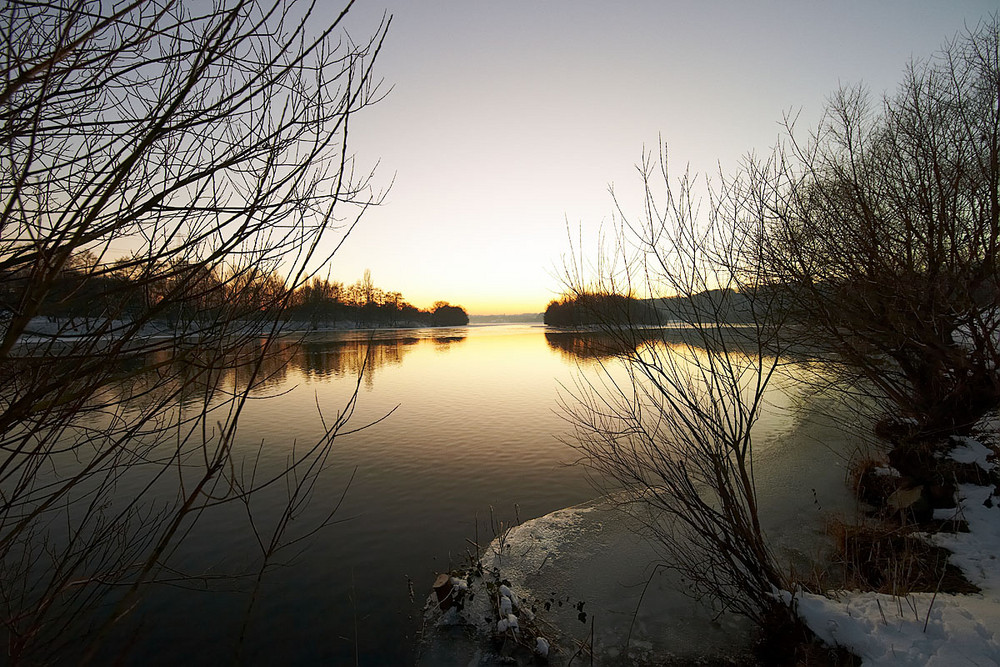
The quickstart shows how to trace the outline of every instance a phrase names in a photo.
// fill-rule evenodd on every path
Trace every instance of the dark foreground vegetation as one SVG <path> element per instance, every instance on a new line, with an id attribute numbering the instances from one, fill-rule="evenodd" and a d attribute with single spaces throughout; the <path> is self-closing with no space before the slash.
<path id="1" fill-rule="evenodd" d="M 766 661 L 809 660 L 809 634 L 791 609 L 772 597 L 773 590 L 793 591 L 798 583 L 772 551 L 761 529 L 753 472 L 753 428 L 770 381 L 785 371 L 781 358 L 796 351 L 795 383 L 855 407 L 860 422 L 882 435 L 888 458 L 903 480 L 877 493 L 868 479 L 858 488 L 887 500 L 894 492 L 893 539 L 877 539 L 844 529 L 844 563 L 866 552 L 871 564 L 853 580 L 883 590 L 878 567 L 894 566 L 897 589 L 920 590 L 947 580 L 947 570 L 910 567 L 913 563 L 945 562 L 936 550 L 917 551 L 899 525 L 901 496 L 908 493 L 904 520 L 926 530 L 929 509 L 954 504 L 954 482 L 968 476 L 942 463 L 951 435 L 964 434 L 1000 404 L 1000 23 L 994 17 L 944 47 L 931 61 L 910 64 L 897 91 L 874 103 L 862 87 L 843 88 L 831 97 L 821 124 L 805 135 L 790 124 L 772 155 L 747 158 L 738 174 L 722 175 L 711 193 L 709 215 L 698 217 L 692 177 L 669 178 L 665 153 L 642 162 L 646 199 L 637 219 L 616 201 L 621 233 L 612 247 L 640 248 L 641 256 L 624 268 L 613 250 L 592 265 L 609 267 L 605 274 L 585 275 L 582 265 L 566 267 L 566 297 L 549 305 L 545 323 L 560 326 L 586 326 L 617 342 L 602 345 L 628 369 L 631 388 L 611 378 L 582 385 L 568 408 L 576 426 L 574 443 L 585 461 L 615 490 L 625 489 L 626 507 L 653 507 L 659 518 L 650 526 L 671 565 L 682 572 L 697 597 L 752 619 L 768 636 Z M 667 337 L 650 345 L 650 325 L 687 328 L 688 341 Z M 647 294 L 671 294 L 670 299 L 632 299 L 639 289 Z M 851 656 L 833 653 L 823 658 L 851 661 Z"/>
<path id="2" fill-rule="evenodd" d="M 347 422 L 354 398 L 326 407 L 321 436 L 298 444 L 276 468 L 258 469 L 262 446 L 243 447 L 236 435 L 243 406 L 276 370 L 268 364 L 297 302 L 367 207 L 382 200 L 368 172 L 353 163 L 347 143 L 349 121 L 384 93 L 373 69 L 389 19 L 368 39 L 343 36 L 344 11 L 318 23 L 309 2 L 220 1 L 36 2 L 12 0 L 0 4 L 0 24 L 6 47 L 0 55 L 0 487 L 0 642 L 6 664 L 125 663 L 148 622 L 148 593 L 159 586 L 232 591 L 247 602 L 239 633 L 219 637 L 215 648 L 240 663 L 244 638 L 257 629 L 253 612 L 264 576 L 289 548 L 330 523 L 335 507 L 304 517 L 314 486 L 324 477 L 334 440 Z M 255 547 L 241 554 L 241 565 L 205 577 L 188 571 L 178 553 L 200 520 L 228 511 Z M 60 335 L 21 345 L 38 317 L 51 317 Z"/>
<path id="3" fill-rule="evenodd" d="M 263 578 L 294 546 L 331 523 L 335 506 L 310 523 L 301 520 L 355 404 L 332 406 L 321 438 L 297 445 L 280 470 L 257 474 L 262 445 L 241 451 L 236 435 L 242 408 L 274 371 L 266 362 L 289 322 L 464 325 L 463 309 L 443 303 L 423 312 L 365 278 L 350 288 L 315 277 L 347 230 L 381 197 L 347 146 L 349 120 L 383 94 L 372 69 L 387 25 L 368 40 L 340 38 L 342 14 L 329 26 L 315 26 L 310 3 L 134 1 L 117 4 L 7 0 L 0 8 L 7 48 L 0 57 L 0 231 L 0 636 L 9 664 L 125 663 L 152 586 L 225 586 L 248 601 L 239 636 L 217 638 L 240 663 Z M 908 431 L 892 435 L 888 458 L 932 499 L 959 472 L 934 465 L 952 433 L 965 433 L 1000 401 L 1000 23 L 994 18 L 947 46 L 933 61 L 910 65 L 898 90 L 874 105 L 860 87 L 834 93 L 822 123 L 805 137 L 790 125 L 779 149 L 720 182 L 707 221 L 695 213 L 690 179 L 673 184 L 659 160 L 668 200 L 654 201 L 655 159 L 645 160 L 646 215 L 620 228 L 635 235 L 622 245 L 645 250 L 643 262 L 594 278 L 568 266 L 568 297 L 552 307 L 552 325 L 593 325 L 616 342 L 606 346 L 629 367 L 633 386 L 608 396 L 599 384 L 581 388 L 573 418 L 580 455 L 613 486 L 660 513 L 651 530 L 696 595 L 789 637 L 807 636 L 793 613 L 772 595 L 796 584 L 761 531 L 754 481 L 752 428 L 783 354 L 805 339 L 820 352 L 807 361 L 816 390 L 853 400 Z M 256 548 L 239 571 L 198 578 L 178 563 L 181 545 L 199 519 L 235 505 Z M 35 317 L 89 321 L 74 336 L 27 347 L 17 344 Z M 633 325 L 686 324 L 692 338 L 653 346 Z M 627 296 L 645 280 L 645 292 L 670 296 L 648 303 Z M 146 337 L 147 325 L 170 322 L 169 336 Z M 797 647 L 779 642 L 785 660 L 795 660 Z"/>

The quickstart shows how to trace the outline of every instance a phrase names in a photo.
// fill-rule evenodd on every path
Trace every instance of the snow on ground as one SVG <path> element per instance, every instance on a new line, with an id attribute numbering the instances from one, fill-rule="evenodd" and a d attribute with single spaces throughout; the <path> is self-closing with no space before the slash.
<path id="1" fill-rule="evenodd" d="M 1000 604 L 995 597 L 953 595 L 925 593 L 911 594 L 902 598 L 885 594 L 852 592 L 838 594 L 838 600 L 811 594 L 796 594 L 797 612 L 826 644 L 843 646 L 862 658 L 864 665 L 923 666 L 921 665 L 1000 665 L 1000 644 L 996 635 L 1000 628 Z"/>
<path id="2" fill-rule="evenodd" d="M 842 645 L 860 657 L 865 665 L 1000 665 L 1000 498 L 992 486 L 959 485 L 957 507 L 939 518 L 958 518 L 968 521 L 969 533 L 937 533 L 927 536 L 932 542 L 953 551 L 950 560 L 983 592 L 973 595 L 918 593 L 900 597 L 870 592 L 833 592 L 830 597 L 803 593 L 780 593 L 787 604 L 794 600 L 798 614 L 821 639 L 831 645 Z M 961 438 L 950 456 L 961 463 L 976 463 L 987 471 L 997 464 L 986 459 L 991 450 L 971 438 Z"/>
<path id="3" fill-rule="evenodd" d="M 18 339 L 19 345 L 38 345 L 55 342 L 71 342 L 84 338 L 90 339 L 98 331 L 102 331 L 102 338 L 109 341 L 119 339 L 132 325 L 131 320 L 115 319 L 105 319 L 101 317 L 53 318 L 42 316 L 31 318 L 24 332 Z M 352 320 L 339 320 L 335 322 L 317 325 L 309 322 L 291 321 L 282 324 L 280 332 L 284 334 L 316 334 L 340 332 L 368 332 L 385 330 L 429 328 L 428 325 L 413 321 L 400 322 L 390 327 Z M 135 340 L 172 338 L 197 335 L 201 326 L 195 321 L 176 325 L 164 321 L 149 321 L 134 336 Z M 6 331 L 7 322 L 0 319 L 0 336 Z M 258 329 L 261 323 L 249 323 L 247 331 Z M 239 328 L 231 328 L 231 333 L 239 333 Z"/>
<path id="4" fill-rule="evenodd" d="M 969 528 L 969 533 L 937 533 L 929 536 L 934 543 L 954 552 L 949 561 L 960 568 L 969 580 L 983 590 L 985 594 L 991 593 L 1000 605 L 1000 496 L 994 495 L 994 488 L 971 485 L 960 485 L 958 489 L 959 503 L 955 517 L 967 520 Z M 995 626 L 1000 634 L 1000 622 Z"/>
<path id="5" fill-rule="evenodd" d="M 986 471 L 990 471 L 994 464 L 988 461 L 988 457 L 993 453 L 990 449 L 972 438 L 963 436 L 952 436 L 952 440 L 958 444 L 949 454 L 950 458 L 960 463 L 975 463 L 982 469 Z"/>

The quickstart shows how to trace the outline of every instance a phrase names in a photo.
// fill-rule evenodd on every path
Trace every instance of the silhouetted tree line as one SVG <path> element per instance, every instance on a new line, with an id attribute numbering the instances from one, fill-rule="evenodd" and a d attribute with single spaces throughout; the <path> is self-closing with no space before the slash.
<path id="1" fill-rule="evenodd" d="M 45 299 L 36 304 L 34 315 L 53 319 L 90 320 L 148 318 L 153 312 L 157 321 L 172 322 L 196 320 L 213 321 L 224 310 L 229 314 L 255 315 L 267 312 L 278 313 L 289 294 L 283 279 L 276 272 L 244 267 L 228 270 L 179 259 L 161 262 L 126 256 L 114 262 L 105 262 L 87 249 L 72 256 L 54 276 Z M 33 278 L 29 266 L 0 272 L 0 310 L 13 315 L 21 310 L 18 305 Z"/>
<path id="2" fill-rule="evenodd" d="M 453 306 L 445 302 L 437 302 L 434 307 L 430 312 L 430 322 L 432 326 L 463 326 L 468 324 L 469 320 L 467 313 L 461 306 Z M 422 314 L 427 311 L 417 311 Z"/>
<path id="3" fill-rule="evenodd" d="M 572 296 L 568 296 L 549 302 L 544 315 L 544 324 L 552 326 L 571 327 L 605 323 L 609 321 L 632 324 L 654 324 L 658 322 L 656 310 L 649 302 L 629 296 L 611 293 L 580 293 Z"/>
<path id="4" fill-rule="evenodd" d="M 727 323 L 732 324 L 753 322 L 752 302 L 738 292 L 729 288 L 708 290 L 694 294 L 652 299 L 641 299 L 613 293 L 592 293 L 586 292 L 551 301 L 544 314 L 544 324 L 552 326 L 569 327 L 599 325 L 611 323 L 660 326 L 694 321 Z"/>
<path id="5" fill-rule="evenodd" d="M 39 306 L 37 314 L 48 318 L 82 321 L 132 317 L 159 307 L 159 320 L 168 323 L 214 319 L 222 309 L 255 314 L 273 310 L 286 320 L 306 322 L 314 327 L 346 322 L 375 326 L 395 326 L 413 324 L 429 326 L 462 326 L 468 324 L 468 315 L 462 307 L 438 300 L 431 309 L 420 309 L 406 302 L 401 293 L 375 287 L 367 270 L 362 279 L 349 286 L 317 277 L 295 290 L 289 290 L 281 276 L 273 271 L 243 269 L 227 273 L 216 268 L 195 269 L 185 262 L 143 263 L 126 257 L 108 265 L 88 250 L 73 257 L 56 276 L 47 299 Z M 12 312 L 27 279 L 25 271 L 8 271 L 0 274 L 0 310 Z M 176 299 L 176 285 L 182 276 L 185 283 L 186 298 Z"/>
<path id="6" fill-rule="evenodd" d="M 316 277 L 308 284 L 296 290 L 292 297 L 292 305 L 288 312 L 290 320 L 307 322 L 314 327 L 322 325 L 334 325 L 339 322 L 351 322 L 373 326 L 402 326 L 415 324 L 429 326 L 463 326 L 468 324 L 468 315 L 462 307 L 452 305 L 445 301 L 438 301 L 429 309 L 420 309 L 407 302 L 400 292 L 384 290 L 374 285 L 370 271 L 366 270 L 362 279 L 348 286 L 336 281 L 330 281 Z"/>

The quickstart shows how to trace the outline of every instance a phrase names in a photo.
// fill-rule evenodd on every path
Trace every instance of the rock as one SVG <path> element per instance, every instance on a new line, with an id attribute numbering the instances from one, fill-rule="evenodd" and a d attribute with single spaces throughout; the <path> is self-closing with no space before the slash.
<path id="1" fill-rule="evenodd" d="M 887 498 L 887 507 L 903 515 L 907 515 L 918 523 L 925 523 L 933 519 L 933 509 L 926 497 L 926 492 L 924 484 L 914 487 L 899 488 Z"/>
<path id="2" fill-rule="evenodd" d="M 439 574 L 436 579 L 433 586 L 439 605 L 442 610 L 447 610 L 452 604 L 451 594 L 453 586 L 451 582 L 451 577 L 447 574 Z"/>
<path id="3" fill-rule="evenodd" d="M 895 510 L 900 511 L 908 509 L 921 499 L 924 487 L 922 485 L 914 487 L 898 489 L 889 495 L 886 502 L 887 506 Z"/>

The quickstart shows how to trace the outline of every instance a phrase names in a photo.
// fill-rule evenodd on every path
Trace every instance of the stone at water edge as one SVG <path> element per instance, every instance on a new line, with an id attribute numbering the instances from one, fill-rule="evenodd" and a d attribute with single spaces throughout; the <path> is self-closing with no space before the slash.
<path id="1" fill-rule="evenodd" d="M 433 587 L 435 593 L 441 610 L 444 611 L 451 607 L 452 603 L 451 594 L 452 590 L 451 577 L 447 574 L 439 574 L 435 580 Z"/>

